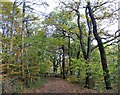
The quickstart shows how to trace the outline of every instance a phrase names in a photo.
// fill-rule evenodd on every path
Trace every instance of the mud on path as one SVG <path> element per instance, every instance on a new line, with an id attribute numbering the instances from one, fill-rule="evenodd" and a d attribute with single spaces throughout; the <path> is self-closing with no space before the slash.
<path id="1" fill-rule="evenodd" d="M 46 83 L 41 87 L 37 89 L 29 91 L 26 92 L 29 93 L 95 93 L 95 91 L 89 89 L 83 88 L 81 88 L 77 85 L 69 83 L 67 81 L 60 78 L 47 78 L 47 83 Z"/>

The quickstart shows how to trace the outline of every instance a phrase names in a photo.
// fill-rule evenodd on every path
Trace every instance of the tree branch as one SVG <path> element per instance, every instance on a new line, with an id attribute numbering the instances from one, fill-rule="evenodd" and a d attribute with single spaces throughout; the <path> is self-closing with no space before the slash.
<path id="1" fill-rule="evenodd" d="M 119 34 L 118 36 L 116 36 L 113 38 L 105 42 L 102 43 L 105 44 L 106 44 L 114 40 L 118 37 L 120 36 Z M 92 47 L 91 51 L 92 51 L 98 47 L 98 45 L 97 45 L 93 47 Z M 120 29 L 116 31 L 116 33 L 120 31 Z"/>

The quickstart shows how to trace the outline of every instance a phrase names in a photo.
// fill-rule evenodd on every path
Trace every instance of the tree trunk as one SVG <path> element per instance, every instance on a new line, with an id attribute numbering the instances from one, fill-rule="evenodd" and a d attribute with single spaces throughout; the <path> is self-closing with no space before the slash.
<path id="1" fill-rule="evenodd" d="M 88 32 L 87 46 L 87 62 L 86 62 L 88 65 L 88 66 L 86 73 L 87 77 L 86 75 L 86 81 L 85 86 L 88 88 L 92 87 L 91 86 L 91 82 L 90 84 L 91 79 L 90 78 L 91 74 L 88 70 L 90 70 L 89 65 L 90 59 L 91 49 L 91 33 L 92 35 L 91 27 L 92 29 L 91 25 L 91 21 L 89 19 L 87 11 L 87 7 L 85 11 L 87 23 L 89 31 Z"/>
<path id="2" fill-rule="evenodd" d="M 60 71 L 60 75 L 62 78 L 62 66 L 61 62 L 63 61 L 61 61 L 62 57 L 61 59 L 61 53 L 59 53 L 59 61 Z"/>
<path id="3" fill-rule="evenodd" d="M 22 36 L 22 42 L 21 55 L 21 66 L 22 64 L 21 71 L 22 71 L 21 76 L 22 80 L 25 81 L 24 78 L 25 74 L 24 76 L 24 64 L 23 66 L 24 62 L 24 39 L 25 33 L 24 32 L 25 26 L 24 28 L 25 16 L 25 8 L 26 4 L 25 6 L 25 0 L 23 0 L 23 4 L 22 15 L 22 34 L 21 32 Z"/>
<path id="4" fill-rule="evenodd" d="M 84 60 L 86 60 L 86 64 L 88 64 L 87 59 L 88 59 L 85 49 L 83 38 L 83 35 L 82 30 L 80 24 L 80 14 L 78 10 L 76 10 L 77 15 L 78 19 L 77 17 L 77 22 L 79 30 L 80 35 L 79 39 L 80 43 L 80 47 L 81 47 Z M 86 70 L 86 78 L 85 87 L 89 88 L 89 82 L 90 84 L 89 80 L 90 82 L 89 74 Z M 89 66 L 90 65 L 88 65 L 88 66 Z M 80 71 L 79 70 L 79 72 L 80 72 Z"/>
<path id="5" fill-rule="evenodd" d="M 78 50 L 76 58 L 79 59 L 80 53 L 80 47 L 79 50 Z"/>
<path id="6" fill-rule="evenodd" d="M 53 68 L 54 78 L 56 76 L 57 70 L 56 60 L 54 56 L 53 61 Z"/>
<path id="7" fill-rule="evenodd" d="M 81 30 L 80 21 L 80 14 L 78 10 L 76 10 L 77 15 L 78 17 L 77 18 L 77 22 L 79 30 L 80 35 L 79 38 L 80 44 L 82 51 L 84 59 L 87 60 L 87 57 L 84 44 L 83 37 L 82 28 Z"/>
<path id="8" fill-rule="evenodd" d="M 104 79 L 106 87 L 106 89 L 111 89 L 111 85 L 109 75 L 109 71 L 107 65 L 107 61 L 105 51 L 103 46 L 102 41 L 100 37 L 97 32 L 97 26 L 93 13 L 91 9 L 90 2 L 88 2 L 87 7 L 89 11 L 89 15 L 91 19 L 93 26 L 93 33 L 95 37 L 95 38 L 97 41 L 98 45 L 101 58 L 102 66 L 104 73 Z"/>
<path id="9" fill-rule="evenodd" d="M 62 45 L 63 54 L 62 55 L 62 71 L 63 79 L 65 79 L 66 78 L 65 73 L 65 52 L 64 45 Z"/>

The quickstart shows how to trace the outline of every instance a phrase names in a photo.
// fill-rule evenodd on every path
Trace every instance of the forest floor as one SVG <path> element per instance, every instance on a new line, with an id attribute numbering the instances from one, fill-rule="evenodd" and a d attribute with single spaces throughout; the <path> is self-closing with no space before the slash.
<path id="1" fill-rule="evenodd" d="M 42 87 L 35 89 L 27 91 L 24 92 L 27 93 L 95 93 L 95 91 L 90 89 L 83 88 L 82 89 L 79 85 L 70 83 L 65 80 L 64 80 L 61 78 L 47 78 L 47 81 Z"/>

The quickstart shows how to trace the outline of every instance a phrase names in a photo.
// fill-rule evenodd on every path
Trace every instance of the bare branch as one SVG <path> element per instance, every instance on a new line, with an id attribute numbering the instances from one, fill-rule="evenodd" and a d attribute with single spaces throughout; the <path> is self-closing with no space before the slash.
<path id="1" fill-rule="evenodd" d="M 102 43 L 105 44 L 106 44 L 118 38 L 119 36 L 120 35 L 116 36 L 113 38 L 105 42 Z M 98 45 L 94 46 L 91 50 L 92 51 L 98 47 Z M 120 31 L 120 29 L 116 31 L 116 34 L 119 30 Z"/>

